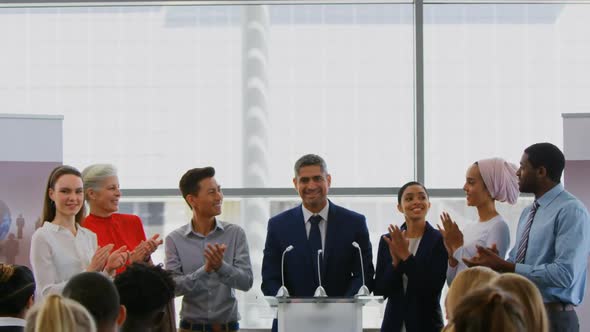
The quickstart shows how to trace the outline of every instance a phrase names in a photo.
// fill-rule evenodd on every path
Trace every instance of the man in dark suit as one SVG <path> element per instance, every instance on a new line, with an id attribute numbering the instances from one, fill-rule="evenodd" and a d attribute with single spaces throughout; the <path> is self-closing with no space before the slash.
<path id="1" fill-rule="evenodd" d="M 319 284 L 317 269 L 317 253 L 320 248 L 324 252 L 320 259 L 321 283 L 329 297 L 353 297 L 362 285 L 362 277 L 359 253 L 352 243 L 356 242 L 361 248 L 367 285 L 371 290 L 374 271 L 372 260 L 372 250 L 365 216 L 336 205 L 329 201 L 327 197 L 332 177 L 328 174 L 326 163 L 320 156 L 309 154 L 302 157 L 295 163 L 293 183 L 302 200 L 301 205 L 281 213 L 269 220 L 262 267 L 262 292 L 268 296 L 275 296 L 281 285 L 281 256 L 285 249 L 291 245 L 293 249 L 285 255 L 285 285 L 292 297 L 312 297 Z M 276 331 L 276 319 L 272 329 Z"/>
<path id="2" fill-rule="evenodd" d="M 17 332 L 24 331 L 25 322 L 24 318 L 27 310 L 33 305 L 33 297 L 35 290 L 35 283 L 32 271 L 28 267 L 8 264 L 0 264 L 0 332 Z"/>

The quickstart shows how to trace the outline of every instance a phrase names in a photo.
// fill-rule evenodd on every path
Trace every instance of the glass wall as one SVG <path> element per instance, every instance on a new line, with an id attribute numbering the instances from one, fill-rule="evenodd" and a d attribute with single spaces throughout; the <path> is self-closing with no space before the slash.
<path id="1" fill-rule="evenodd" d="M 379 3 L 335 4 L 309 3 L 243 6 L 237 1 L 232 4 L 180 6 L 56 6 L 0 8 L 0 109 L 7 114 L 64 114 L 64 163 L 82 168 L 92 163 L 107 162 L 118 165 L 123 189 L 146 189 L 141 196 L 125 198 L 121 211 L 141 215 L 148 234 L 166 234 L 189 221 L 190 214 L 180 196 L 161 196 L 166 189 L 175 189 L 182 173 L 192 167 L 214 165 L 220 184 L 230 192 L 260 193 L 254 189 L 280 189 L 282 194 L 226 195 L 221 218 L 241 225 L 247 231 L 255 279 L 252 290 L 238 293 L 243 328 L 268 328 L 273 315 L 260 292 L 262 252 L 268 218 L 300 202 L 292 190 L 293 162 L 304 153 L 318 153 L 327 159 L 333 187 L 343 189 L 332 201 L 367 215 L 374 255 L 388 224 L 402 222 L 395 203 L 395 188 L 416 177 L 418 167 L 425 167 L 425 185 L 435 193 L 428 220 L 435 225 L 442 210 L 450 213 L 461 226 L 476 220 L 475 209 L 467 208 L 461 191 L 467 166 L 481 158 L 500 156 L 518 164 L 523 148 L 538 141 L 550 141 L 562 147 L 561 113 L 589 112 L 590 70 L 590 36 L 587 32 L 590 5 L 581 3 L 456 3 L 441 1 L 424 4 L 423 43 L 415 45 L 414 4 L 389 1 Z M 497 205 L 510 224 L 513 244 L 517 217 L 532 198 L 523 197 L 516 206 Z M 364 323 L 367 328 L 380 327 L 384 305 L 366 306 Z M 424 110 L 416 109 L 415 98 L 416 68 L 423 70 Z M 424 135 L 424 159 L 416 155 L 416 136 Z M 416 58 L 415 48 L 424 52 L 423 68 Z M 156 262 L 163 262 L 163 249 L 154 256 Z M 424 125 L 414 120 L 423 111 Z M 354 196 L 356 189 L 367 196 Z"/>
<path id="2" fill-rule="evenodd" d="M 108 161 L 118 165 L 124 188 L 175 188 L 182 172 L 197 165 L 214 165 L 223 177 L 224 187 L 291 187 L 292 163 L 304 153 L 319 153 L 328 160 L 331 172 L 336 174 L 334 185 L 342 187 L 392 187 L 413 176 L 413 65 L 412 6 L 408 4 L 378 5 L 179 6 L 147 7 L 0 8 L 0 40 L 4 50 L 0 56 L 0 108 L 11 113 L 64 115 L 64 162 L 81 167 L 99 161 Z M 392 149 L 383 142 L 397 142 Z M 252 174 L 260 180 L 252 182 Z"/>
<path id="3" fill-rule="evenodd" d="M 590 4 L 556 4 L 429 4 L 424 6 L 425 102 L 425 152 L 426 183 L 431 187 L 456 188 L 462 184 L 467 166 L 478 159 L 496 156 L 501 156 L 518 164 L 524 148 L 536 142 L 548 141 L 562 147 L 563 139 L 561 114 L 590 111 L 590 103 L 584 92 L 590 89 L 590 44 L 590 35 L 585 27 L 590 17 Z"/>
<path id="4" fill-rule="evenodd" d="M 225 199 L 220 219 L 240 224 L 245 229 L 249 243 L 250 253 L 254 275 L 254 283 L 252 289 L 246 293 L 238 291 L 239 310 L 242 315 L 241 326 L 249 328 L 270 328 L 274 312 L 269 308 L 260 289 L 261 281 L 261 265 L 263 254 L 265 234 L 265 228 L 263 224 L 241 219 L 244 209 L 255 199 L 258 206 L 262 202 L 268 214 L 273 215 L 300 203 L 297 196 L 280 198 L 272 197 L 255 198 L 233 197 Z M 152 198 L 148 200 L 139 197 L 125 198 L 121 206 L 122 212 L 138 214 L 144 222 L 147 234 L 168 234 L 175 229 L 184 225 L 189 221 L 192 215 L 182 198 Z M 380 238 L 386 231 L 389 224 L 399 225 L 403 224 L 403 215 L 397 211 L 397 200 L 392 192 L 392 196 L 352 197 L 339 196 L 332 199 L 334 203 L 366 215 L 373 251 L 373 262 L 375 263 Z M 426 219 L 434 226 L 438 222 L 440 214 L 444 211 L 448 212 L 462 228 L 469 223 L 477 222 L 477 209 L 467 207 L 464 198 L 431 198 L 432 206 Z M 516 227 L 520 213 L 524 207 L 532 202 L 532 198 L 522 197 L 515 206 L 497 203 L 498 210 L 507 220 L 511 233 L 511 248 L 515 241 Z M 363 319 L 365 328 L 379 328 L 383 317 L 384 305 L 372 303 L 364 308 Z M 153 256 L 155 263 L 164 262 L 164 251 L 161 247 Z M 181 298 L 177 298 L 176 307 L 178 312 L 181 305 Z M 444 310 L 445 287 L 441 301 L 441 306 Z"/>

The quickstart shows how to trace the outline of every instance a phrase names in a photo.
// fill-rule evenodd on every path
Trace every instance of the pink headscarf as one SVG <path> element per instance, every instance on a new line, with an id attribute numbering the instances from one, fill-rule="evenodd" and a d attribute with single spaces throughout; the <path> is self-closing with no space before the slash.
<path id="1" fill-rule="evenodd" d="M 491 158 L 477 161 L 479 169 L 484 182 L 492 198 L 501 202 L 507 202 L 510 204 L 515 204 L 519 195 L 518 180 L 516 174 L 518 167 L 515 165 L 501 158 Z"/>

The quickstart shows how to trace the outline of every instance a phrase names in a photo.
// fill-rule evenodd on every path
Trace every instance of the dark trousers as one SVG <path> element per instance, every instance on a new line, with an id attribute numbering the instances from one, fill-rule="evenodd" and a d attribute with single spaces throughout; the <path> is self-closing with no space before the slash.
<path id="1" fill-rule="evenodd" d="M 547 311 L 550 327 L 551 332 L 579 332 L 579 322 L 578 317 L 575 310 L 567 311 L 551 311 L 549 310 Z"/>

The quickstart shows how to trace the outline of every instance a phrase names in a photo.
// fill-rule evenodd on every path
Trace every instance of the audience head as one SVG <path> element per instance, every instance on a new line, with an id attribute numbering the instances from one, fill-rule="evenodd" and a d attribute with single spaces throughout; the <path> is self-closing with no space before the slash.
<path id="1" fill-rule="evenodd" d="M 159 324 L 162 318 L 165 306 L 173 299 L 175 295 L 174 291 L 175 285 L 170 274 L 159 265 L 155 266 L 150 266 L 139 263 L 134 263 L 127 267 L 125 271 L 116 276 L 114 283 L 120 295 L 121 302 L 127 309 L 127 320 L 125 325 L 131 324 L 151 326 Z"/>
<path id="2" fill-rule="evenodd" d="M 518 332 L 527 331 L 524 312 L 520 303 L 510 294 L 500 289 L 488 286 L 468 293 L 460 302 L 457 306 L 453 317 L 450 322 L 454 332 L 494 332 L 498 331 L 509 332 Z"/>
<path id="3" fill-rule="evenodd" d="M 181 178 L 179 183 L 179 187 L 183 197 L 190 208 L 193 210 L 199 206 L 199 202 L 207 198 L 209 191 L 213 191 L 216 197 L 212 198 L 222 200 L 223 196 L 217 183 L 214 177 L 215 175 L 215 169 L 212 167 L 204 167 L 202 168 L 194 168 L 187 171 Z M 219 207 L 219 212 L 217 215 L 221 213 L 221 207 Z M 221 197 L 217 197 L 217 190 L 218 192 Z"/>
<path id="4" fill-rule="evenodd" d="M 45 190 L 42 220 L 50 222 L 54 220 L 58 212 L 67 215 L 74 214 L 76 223 L 80 223 L 83 219 L 85 215 L 83 184 L 81 174 L 77 169 L 66 165 L 56 167 L 50 174 Z M 72 199 L 79 203 L 73 206 L 68 202 Z"/>
<path id="5" fill-rule="evenodd" d="M 295 175 L 293 179 L 294 187 L 301 198 L 303 206 L 314 213 L 321 211 L 326 205 L 328 201 L 328 194 L 331 183 L 331 176 L 328 172 L 326 163 L 322 157 L 314 154 L 308 154 L 299 158 L 294 165 L 294 171 Z"/>
<path id="6" fill-rule="evenodd" d="M 537 287 L 528 279 L 520 275 L 513 273 L 506 273 L 501 275 L 492 282 L 492 285 L 501 289 L 509 293 L 514 296 L 516 300 L 522 304 L 525 315 L 527 328 L 528 331 L 545 332 L 549 332 L 549 325 L 547 315 L 541 294 Z"/>
<path id="7" fill-rule="evenodd" d="M 515 204 L 518 198 L 519 193 L 518 184 L 518 179 L 516 175 L 518 168 L 517 166 L 501 158 L 481 159 L 470 166 L 467 171 L 465 184 L 463 188 L 467 196 L 467 204 L 470 206 L 479 206 L 491 200 L 496 200 L 502 202 L 507 202 L 511 204 Z"/>
<path id="8" fill-rule="evenodd" d="M 4 264 L 0 264 L 0 317 L 7 317 L 24 318 L 27 309 L 31 307 L 34 301 L 35 283 L 32 271 L 28 267 L 24 266 Z"/>
<path id="9" fill-rule="evenodd" d="M 122 325 L 125 319 L 125 308 L 120 305 L 120 300 L 119 295 L 112 281 L 101 274 L 96 272 L 83 272 L 71 278 L 65 286 L 63 290 L 64 297 L 72 299 L 83 305 L 91 314 L 94 319 L 98 331 L 117 331 L 117 327 Z"/>
<path id="10" fill-rule="evenodd" d="M 472 267 L 459 272 L 452 282 L 448 290 L 445 302 L 446 314 L 448 319 L 453 319 L 457 306 L 466 295 L 479 288 L 487 286 L 493 280 L 499 276 L 499 274 L 490 268 L 481 266 L 475 266 L 477 267 Z"/>
<path id="11" fill-rule="evenodd" d="M 565 157 L 559 148 L 550 143 L 538 143 L 532 145 L 525 149 L 523 154 L 517 174 L 519 178 L 519 188 L 521 192 L 534 193 L 539 190 L 544 186 L 553 185 L 560 182 L 561 176 L 565 166 Z"/>
<path id="12" fill-rule="evenodd" d="M 403 185 L 398 191 L 397 197 L 398 205 L 397 207 L 400 212 L 404 214 L 406 221 L 411 220 L 425 220 L 426 216 L 431 205 L 428 192 L 424 185 L 419 182 L 412 181 Z"/>
<path id="13" fill-rule="evenodd" d="M 46 297 L 42 302 L 37 304 L 30 309 L 26 316 L 26 332 L 96 332 L 96 325 L 89 311 L 76 301 L 68 299 L 56 294 L 53 294 Z"/>
<path id="14" fill-rule="evenodd" d="M 89 204 L 91 213 L 97 213 L 101 215 L 109 215 L 119 210 L 119 199 L 121 195 L 117 173 L 117 169 L 112 164 L 94 164 L 87 167 L 82 171 L 82 175 L 86 200 Z"/>

